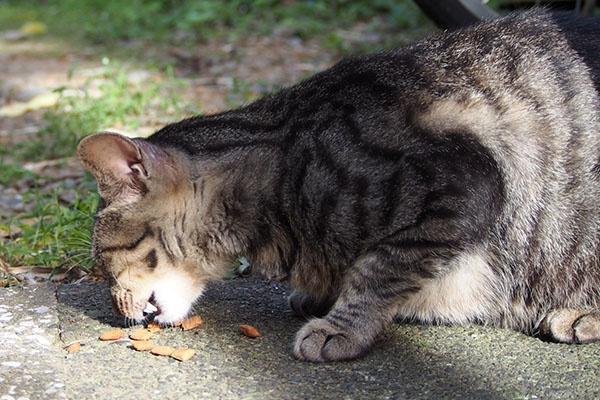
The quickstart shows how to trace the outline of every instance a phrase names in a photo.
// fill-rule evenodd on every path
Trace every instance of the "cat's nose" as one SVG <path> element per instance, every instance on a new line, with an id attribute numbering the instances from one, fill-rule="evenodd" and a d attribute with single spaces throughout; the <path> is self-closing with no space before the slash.
<path id="1" fill-rule="evenodd" d="M 145 309 L 143 311 L 143 315 L 146 316 L 156 313 L 157 309 L 158 310 L 154 305 L 149 302 L 146 305 Z"/>

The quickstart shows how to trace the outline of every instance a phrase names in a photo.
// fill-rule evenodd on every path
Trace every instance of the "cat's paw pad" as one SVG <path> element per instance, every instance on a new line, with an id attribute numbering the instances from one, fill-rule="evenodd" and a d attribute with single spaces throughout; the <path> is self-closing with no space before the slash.
<path id="1" fill-rule="evenodd" d="M 294 349 L 294 354 L 298 359 L 316 362 L 345 360 L 355 358 L 361 355 L 369 346 L 361 342 L 354 333 L 340 330 L 336 328 L 324 319 L 314 319 L 307 323 L 297 334 Z"/>
<path id="2" fill-rule="evenodd" d="M 566 343 L 587 343 L 600 340 L 600 313 L 569 309 L 553 310 L 546 318 L 544 322 L 543 331 L 555 341 Z"/>

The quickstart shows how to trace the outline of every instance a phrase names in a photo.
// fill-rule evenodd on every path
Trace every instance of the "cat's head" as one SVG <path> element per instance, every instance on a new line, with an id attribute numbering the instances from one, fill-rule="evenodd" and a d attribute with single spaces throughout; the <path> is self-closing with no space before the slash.
<path id="1" fill-rule="evenodd" d="M 185 317 L 195 301 L 201 294 L 205 285 L 215 274 L 190 243 L 190 224 L 194 222 L 193 207 L 186 207 L 193 199 L 194 189 L 181 160 L 166 151 L 144 139 L 131 139 L 115 133 L 105 132 L 83 138 L 76 149 L 81 164 L 96 177 L 101 201 L 94 224 L 92 252 L 95 260 L 95 264 L 109 281 L 113 308 L 116 313 L 138 320 L 143 318 L 148 301 L 157 308 L 155 319 L 162 323 L 173 323 Z"/>

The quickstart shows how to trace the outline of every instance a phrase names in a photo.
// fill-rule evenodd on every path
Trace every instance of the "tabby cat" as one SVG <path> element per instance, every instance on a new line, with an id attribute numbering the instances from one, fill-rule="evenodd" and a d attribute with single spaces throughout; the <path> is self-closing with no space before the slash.
<path id="1" fill-rule="evenodd" d="M 198 116 L 169 125 L 145 139 L 131 139 L 108 131 L 83 138 L 77 150 L 80 161 L 96 178 L 101 199 L 93 231 L 93 256 L 110 283 L 113 306 L 118 314 L 141 320 L 148 301 L 157 308 L 155 320 L 167 325 L 185 317 L 207 283 L 222 278 L 235 257 L 247 255 L 256 269 L 275 279 L 289 278 L 294 289 L 289 301 L 293 311 L 310 319 L 297 334 L 293 348 L 296 358 L 315 361 L 352 359 L 363 354 L 386 325 L 398 318 L 436 324 L 482 323 L 545 336 L 558 342 L 579 343 L 600 340 L 600 31 L 598 21 L 537 9 L 436 36 L 402 49 L 345 59 L 325 72 L 240 108 L 214 115 Z"/>

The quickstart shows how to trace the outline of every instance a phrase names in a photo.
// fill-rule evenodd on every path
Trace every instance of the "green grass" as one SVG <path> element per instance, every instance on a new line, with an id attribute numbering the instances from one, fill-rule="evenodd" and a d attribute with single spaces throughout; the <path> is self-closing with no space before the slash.
<path id="1" fill-rule="evenodd" d="M 7 164 L 3 164 L 0 170 L 0 185 L 8 186 L 22 180 L 28 178 L 34 180 L 36 175 L 31 172 L 16 165 Z"/>
<path id="2" fill-rule="evenodd" d="M 409 0 L 208 0 L 85 0 L 63 0 L 50 2 L 43 0 L 0 0 L 3 11 L 0 15 L 0 26 L 17 27 L 26 21 L 37 20 L 44 22 L 49 28 L 50 33 L 67 37 L 71 40 L 75 38 L 98 44 L 114 41 L 147 40 L 181 44 L 182 41 L 194 42 L 216 36 L 226 36 L 233 39 L 249 35 L 267 35 L 278 29 L 303 38 L 322 33 L 330 32 L 332 26 L 341 28 L 378 16 L 399 29 L 413 28 L 424 21 L 417 7 Z"/>
<path id="3" fill-rule="evenodd" d="M 85 136 L 103 129 L 117 126 L 121 129 L 133 132 L 139 127 L 141 118 L 158 120 L 167 115 L 174 119 L 186 114 L 199 112 L 199 106 L 183 102 L 177 91 L 177 87 L 186 84 L 172 77 L 164 76 L 159 80 L 148 78 L 141 82 L 132 83 L 128 77 L 128 68 L 117 64 L 109 63 L 103 71 L 89 78 L 82 88 L 61 87 L 55 90 L 61 94 L 58 103 L 43 115 L 45 126 L 36 134 L 36 140 L 23 142 L 10 149 L 6 148 L 0 150 L 0 156 L 3 160 L 8 158 L 35 161 L 72 156 L 78 141 Z"/>
<path id="4" fill-rule="evenodd" d="M 83 186 L 89 186 L 89 180 L 82 182 L 77 191 L 81 194 L 69 205 L 60 200 L 59 193 L 65 188 L 59 187 L 48 193 L 43 193 L 36 184 L 45 177 L 39 177 L 27 170 L 13 164 L 2 164 L 0 176 L 0 185 L 7 187 L 18 183 L 34 186 L 23 195 L 23 203 L 33 204 L 29 211 L 18 215 L 0 217 L 0 286 L 12 285 L 18 282 L 9 272 L 11 267 L 24 265 L 50 267 L 55 271 L 64 270 L 76 266 L 85 270 L 91 267 L 90 251 L 91 237 L 90 229 L 94 212 L 98 203 L 97 193 L 88 193 Z"/>
<path id="5" fill-rule="evenodd" d="M 98 196 L 93 193 L 75 200 L 73 204 L 65 205 L 59 200 L 58 191 L 54 191 L 51 195 L 42 196 L 36 188 L 27 193 L 26 197 L 34 197 L 35 205 L 32 211 L 12 219 L 6 223 L 0 224 L 5 239 L 0 242 L 0 259 L 9 267 L 24 265 L 52 267 L 56 271 L 70 268 L 75 266 L 88 270 L 91 266 L 90 251 L 91 239 L 90 228 L 94 212 L 98 203 Z"/>

